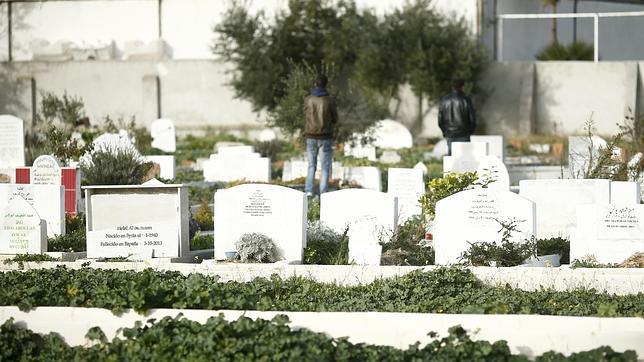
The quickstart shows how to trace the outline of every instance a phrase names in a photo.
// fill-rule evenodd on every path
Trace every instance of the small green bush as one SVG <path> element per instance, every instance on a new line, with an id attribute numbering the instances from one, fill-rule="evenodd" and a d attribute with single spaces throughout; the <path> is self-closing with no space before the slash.
<path id="1" fill-rule="evenodd" d="M 308 204 L 307 216 L 307 220 L 310 222 L 315 222 L 319 220 L 320 218 L 320 203 L 319 199 L 315 198 L 311 199 L 309 199 Z"/>
<path id="2" fill-rule="evenodd" d="M 214 223 L 213 214 L 210 208 L 208 202 L 202 201 L 193 218 L 199 225 L 200 230 L 214 230 Z"/>
<path id="3" fill-rule="evenodd" d="M 75 216 L 66 216 L 66 234 L 57 236 L 53 238 L 48 238 L 48 252 L 75 252 L 86 251 L 86 234 L 85 217 L 82 213 Z"/>
<path id="4" fill-rule="evenodd" d="M 510 267 L 523 264 L 528 259 L 536 255 L 537 247 L 537 243 L 534 238 L 520 242 L 510 242 L 512 236 L 517 230 L 517 224 L 516 220 L 503 221 L 501 220 L 495 220 L 500 224 L 502 234 L 500 243 L 488 242 L 471 243 L 469 249 L 462 254 L 461 259 L 470 265 L 477 266 L 489 266 L 493 264 L 498 267 Z"/>
<path id="5" fill-rule="evenodd" d="M 537 240 L 537 255 L 546 255 L 557 254 L 561 255 L 561 264 L 569 264 L 570 252 L 570 240 L 560 237 L 552 237 L 554 238 L 540 239 Z"/>
<path id="6" fill-rule="evenodd" d="M 13 262 L 17 263 L 22 267 L 23 262 L 35 262 L 54 261 L 58 261 L 58 259 L 44 254 L 17 254 L 12 258 L 3 260 L 4 265 L 15 263 Z"/>
<path id="7" fill-rule="evenodd" d="M 437 202 L 456 193 L 470 188 L 478 182 L 479 178 L 476 172 L 468 172 L 464 173 L 450 173 L 440 178 L 433 179 L 428 182 L 426 193 L 421 197 L 420 201 L 423 213 L 431 218 L 435 218 L 435 210 Z"/>
<path id="8" fill-rule="evenodd" d="M 108 148 L 104 149 L 94 150 L 89 156 L 81 160 L 81 167 L 84 183 L 88 185 L 139 185 L 150 169 L 153 163 L 146 162 L 132 150 L 121 148 Z"/>
<path id="9" fill-rule="evenodd" d="M 214 237 L 211 235 L 204 235 L 199 232 L 197 232 L 190 242 L 190 250 L 195 250 L 214 249 Z"/>
<path id="10" fill-rule="evenodd" d="M 348 239 L 345 232 L 342 236 L 318 221 L 309 221 L 307 227 L 307 246 L 304 250 L 304 264 L 335 265 L 344 265 L 348 264 Z"/>
<path id="11" fill-rule="evenodd" d="M 248 233 L 243 235 L 242 235 L 235 245 L 237 254 L 242 262 L 261 263 L 272 263 L 278 261 L 278 252 L 277 247 L 272 239 L 267 236 L 260 233 Z"/>
<path id="12" fill-rule="evenodd" d="M 553 42 L 539 52 L 536 56 L 537 59 L 541 61 L 556 61 L 579 60 L 591 61 L 594 60 L 594 50 L 593 45 L 583 42 L 573 42 L 566 46 L 557 42 Z"/>
<path id="13" fill-rule="evenodd" d="M 419 214 L 408 219 L 401 226 L 400 224 L 388 242 L 381 242 L 383 255 L 382 260 L 382 265 L 429 265 L 434 264 L 434 248 L 425 244 L 424 240 L 426 229 L 426 225 L 424 217 Z"/>

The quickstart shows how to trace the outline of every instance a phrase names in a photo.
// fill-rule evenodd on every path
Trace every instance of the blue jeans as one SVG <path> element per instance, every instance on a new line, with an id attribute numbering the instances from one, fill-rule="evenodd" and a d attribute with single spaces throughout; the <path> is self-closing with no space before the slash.
<path id="1" fill-rule="evenodd" d="M 315 174 L 317 166 L 318 151 L 322 148 L 322 160 L 320 182 L 319 192 L 321 194 L 328 191 L 328 183 L 331 171 L 333 147 L 333 139 L 315 139 L 307 138 L 306 142 L 307 146 L 308 169 L 305 186 L 305 192 L 312 195 L 315 178 Z"/>
<path id="2" fill-rule="evenodd" d="M 448 156 L 451 156 L 452 154 L 451 149 L 452 151 L 452 142 L 470 142 L 470 136 L 462 136 L 460 137 L 445 137 L 448 147 Z"/>

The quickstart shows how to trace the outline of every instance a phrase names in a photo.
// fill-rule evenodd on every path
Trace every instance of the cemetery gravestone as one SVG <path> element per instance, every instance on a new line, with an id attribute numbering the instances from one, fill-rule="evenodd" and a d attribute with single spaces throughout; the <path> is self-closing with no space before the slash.
<path id="1" fill-rule="evenodd" d="M 419 161 L 413 168 L 421 171 L 423 175 L 426 175 L 428 173 L 428 169 L 426 165 L 422 162 Z"/>
<path id="2" fill-rule="evenodd" d="M 160 177 L 169 180 L 173 180 L 175 177 L 175 173 L 176 169 L 175 164 L 175 156 L 169 155 L 156 155 L 154 156 L 143 156 L 146 162 L 150 162 L 158 164 L 160 167 Z"/>
<path id="3" fill-rule="evenodd" d="M 175 125 L 171 120 L 167 119 L 157 119 L 151 123 L 151 135 L 153 139 L 151 146 L 166 152 L 176 152 L 176 136 Z"/>
<path id="4" fill-rule="evenodd" d="M 344 155 L 356 158 L 365 158 L 371 161 L 377 161 L 376 154 L 376 148 L 371 145 L 362 145 L 359 143 L 357 141 L 355 145 L 351 145 L 347 143 L 344 144 Z"/>
<path id="5" fill-rule="evenodd" d="M 398 222 L 402 224 L 408 219 L 413 216 L 422 214 L 419 198 L 424 194 L 424 186 L 422 170 L 417 169 L 395 168 L 388 168 L 388 193 L 398 198 L 398 212 L 399 218 Z"/>
<path id="6" fill-rule="evenodd" d="M 626 181 L 611 181 L 610 186 L 610 204 L 627 205 L 633 205 L 640 204 L 641 187 L 638 182 Z"/>
<path id="7" fill-rule="evenodd" d="M 30 183 L 34 185 L 40 184 L 41 185 L 61 185 L 61 168 L 57 160 L 53 156 L 47 155 L 40 155 L 34 162 L 30 172 Z"/>
<path id="8" fill-rule="evenodd" d="M 481 159 L 488 155 L 488 144 L 485 142 L 452 142 L 452 156 L 443 156 L 443 173 L 456 172 L 475 172 L 478 168 Z"/>
<path id="9" fill-rule="evenodd" d="M 578 206 L 576 217 L 577 227 L 571 238 L 570 253 L 570 260 L 580 260 L 592 255 L 599 263 L 620 263 L 635 253 L 644 252 L 644 205 L 637 204 L 621 205 L 594 204 Z"/>
<path id="10" fill-rule="evenodd" d="M 87 258 L 120 257 L 135 257 L 141 259 L 153 257 L 183 257 L 189 250 L 188 222 L 189 218 L 187 188 L 182 185 L 162 184 L 152 182 L 143 185 L 85 186 L 87 246 Z"/>
<path id="11" fill-rule="evenodd" d="M 448 145 L 446 140 L 444 139 L 440 139 L 434 146 L 434 147 L 431 152 L 425 154 L 425 158 L 426 160 L 430 158 L 440 159 L 448 154 Z"/>
<path id="12" fill-rule="evenodd" d="M 575 226 L 576 220 L 575 216 L 577 206 L 585 204 L 610 204 L 610 181 L 597 179 L 563 180 L 556 180 L 521 180 L 519 194 L 536 203 L 537 238 L 568 237 Z"/>
<path id="13" fill-rule="evenodd" d="M 50 238 L 65 234 L 65 191 L 63 186 L 57 185 L 42 185 L 20 184 L 0 184 L 0 205 L 5 205 L 11 200 L 17 197 L 22 197 L 35 209 L 38 214 L 46 223 L 46 235 Z"/>
<path id="14" fill-rule="evenodd" d="M 382 152 L 382 154 L 379 161 L 384 163 L 393 164 L 400 163 L 401 159 L 400 155 L 395 151 L 391 150 L 387 150 Z"/>
<path id="15" fill-rule="evenodd" d="M 26 166 L 25 165 L 25 155 L 24 132 L 24 122 L 19 118 L 9 115 L 0 115 L 0 170 Z"/>
<path id="16" fill-rule="evenodd" d="M 488 185 L 489 189 L 510 190 L 510 179 L 508 171 L 504 163 L 496 156 L 486 156 L 479 159 L 479 164 L 476 171 L 481 179 L 495 180 Z M 460 168 L 457 161 L 454 167 L 456 169 Z"/>
<path id="17" fill-rule="evenodd" d="M 41 254 L 47 251 L 47 244 L 46 225 L 35 210 L 24 198 L 18 196 L 11 199 L 0 212 L 0 254 Z"/>
<path id="18" fill-rule="evenodd" d="M 226 252 L 236 251 L 235 244 L 242 235 L 249 233 L 261 233 L 271 238 L 276 244 L 281 258 L 290 261 L 303 261 L 303 250 L 306 246 L 307 202 L 305 193 L 289 188 L 275 185 L 257 184 L 245 184 L 226 189 L 219 190 L 215 193 L 214 200 L 215 259 L 220 260 L 226 259 Z"/>
<path id="19" fill-rule="evenodd" d="M 375 167 L 367 166 L 369 167 L 345 167 L 344 170 L 343 180 L 349 183 L 354 183 L 366 189 L 377 191 L 381 191 L 382 186 L 381 173 L 379 168 Z"/>
<path id="20" fill-rule="evenodd" d="M 349 246 L 349 251 L 351 255 L 364 262 L 368 260 L 369 264 L 373 264 L 378 244 L 381 239 L 391 235 L 395 230 L 398 219 L 398 211 L 397 200 L 395 196 L 371 190 L 361 189 L 346 189 L 337 191 L 321 194 L 320 205 L 320 221 L 324 224 L 338 233 L 343 234 L 348 226 Z"/>
<path id="21" fill-rule="evenodd" d="M 218 154 L 211 155 L 208 161 L 202 162 L 203 172 L 205 181 L 214 182 L 227 182 L 239 180 L 245 180 L 251 182 L 269 182 L 271 176 L 270 161 L 268 158 L 260 157 L 258 153 L 250 153 L 246 151 L 238 150 L 225 150 L 228 148 L 221 148 Z"/>
<path id="22" fill-rule="evenodd" d="M 379 121 L 375 126 L 374 141 L 374 146 L 386 149 L 392 149 L 411 148 L 413 145 L 413 138 L 411 133 L 406 126 L 399 122 L 387 119 Z"/>
<path id="23" fill-rule="evenodd" d="M 589 137 L 587 136 L 569 136 L 569 167 L 572 177 L 576 179 L 583 179 L 588 171 L 595 165 L 601 149 L 607 147 L 607 142 L 600 137 L 596 136 Z"/>
<path id="24" fill-rule="evenodd" d="M 488 155 L 497 156 L 502 162 L 504 159 L 504 151 L 505 147 L 504 142 L 504 137 L 500 135 L 473 135 L 469 138 L 471 142 L 486 142 L 488 145 Z"/>
<path id="25" fill-rule="evenodd" d="M 435 228 L 434 232 L 435 264 L 441 265 L 458 263 L 463 252 L 469 249 L 471 243 L 487 242 L 500 243 L 502 234 L 500 221 L 505 223 L 515 221 L 517 228 L 517 232 L 513 233 L 510 242 L 519 243 L 531 238 L 535 232 L 535 204 L 531 201 L 512 192 L 504 190 L 478 189 L 472 189 L 459 192 L 438 202 L 436 206 L 436 217 L 434 223 Z"/>

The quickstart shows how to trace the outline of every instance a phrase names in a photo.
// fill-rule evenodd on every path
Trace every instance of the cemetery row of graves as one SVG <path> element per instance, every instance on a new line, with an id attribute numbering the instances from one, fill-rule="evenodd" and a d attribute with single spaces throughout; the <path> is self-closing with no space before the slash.
<path id="1" fill-rule="evenodd" d="M 267 129 L 255 144 L 232 136 L 187 137 L 177 140 L 171 120 L 157 120 L 151 125 L 151 150 L 142 155 L 143 144 L 130 132 L 102 132 L 86 142 L 92 145 L 74 161 L 53 153 L 37 154 L 28 164 L 23 121 L 11 116 L 0 116 L 0 161 L 11 182 L 0 184 L 0 253 L 7 255 L 0 281 L 0 313 L 6 321 L 0 329 L 0 345 L 7 360 L 30 356 L 42 359 L 85 358 L 193 358 L 204 355 L 227 358 L 411 360 L 416 359 L 488 359 L 529 358 L 540 360 L 635 360 L 643 351 L 636 341 L 644 332 L 644 276 L 635 267 L 641 267 L 644 237 L 639 173 L 627 181 L 591 178 L 574 170 L 594 169 L 601 148 L 572 138 L 567 178 L 522 179 L 513 186 L 505 142 L 502 136 L 479 136 L 466 143 L 454 143 L 452 156 L 444 156 L 443 145 L 413 147 L 410 134 L 391 121 L 381 122 L 375 145 L 346 145 L 334 154 L 332 191 L 308 199 L 302 189 L 308 165 L 297 142 L 281 142 Z M 467 323 L 470 314 L 513 315 L 468 326 L 467 330 L 481 329 L 490 333 L 485 337 L 471 335 L 463 329 L 409 323 L 389 332 L 403 335 L 423 329 L 410 340 L 360 340 L 361 333 L 340 328 L 336 335 L 321 325 L 322 313 L 335 325 L 349 316 L 369 316 L 374 324 L 405 312 L 418 318 L 439 314 L 436 318 L 450 318 L 449 326 Z M 596 336 L 582 344 L 530 346 L 532 336 L 498 334 L 498 324 L 516 317 L 525 326 L 530 317 L 562 316 L 587 318 L 564 322 Z M 463 266 L 528 267 L 536 273 L 562 264 L 579 267 L 568 274 L 576 282 L 559 289 L 526 288 L 490 283 Z M 328 264 L 340 264 L 354 281 L 358 273 L 380 275 L 380 265 L 399 265 L 390 278 L 376 278 L 355 284 L 321 281 L 335 271 Z M 207 317 L 179 317 L 175 313 L 144 326 L 119 315 L 167 311 L 205 310 Z M 617 274 L 601 267 L 622 267 L 628 286 L 619 292 L 592 289 L 599 274 L 608 285 Z M 106 323 L 90 317 L 97 307 L 115 313 L 119 326 L 132 328 L 119 332 L 89 328 Z M 71 308 L 84 322 L 73 332 L 51 319 Z M 273 270 L 292 267 L 298 274 L 265 276 Z M 234 311 L 257 310 L 256 320 L 239 317 Z M 42 324 L 36 323 L 43 308 L 53 308 Z M 611 323 L 627 331 L 615 340 Z M 455 265 L 460 266 L 416 269 L 410 265 Z M 298 322 L 299 313 L 313 313 L 312 321 Z M 434 329 L 441 333 L 436 339 L 425 335 Z M 578 327 L 586 320 L 598 329 Z M 636 154 L 626 160 L 641 166 Z M 555 340 L 548 329 L 542 339 Z M 253 344 L 239 336 L 254 336 Z M 15 321 L 26 321 L 29 331 Z M 174 334 L 185 342 L 178 346 Z"/>

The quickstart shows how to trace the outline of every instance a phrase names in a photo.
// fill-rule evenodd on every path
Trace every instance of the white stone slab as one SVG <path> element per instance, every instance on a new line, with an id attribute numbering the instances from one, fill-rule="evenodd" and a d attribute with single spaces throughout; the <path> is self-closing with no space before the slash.
<path id="1" fill-rule="evenodd" d="M 254 152 L 254 147 L 249 145 L 242 145 L 238 146 L 232 146 L 218 147 L 217 154 L 221 156 L 237 156 L 249 154 L 256 154 L 259 158 L 259 154 Z"/>
<path id="2" fill-rule="evenodd" d="M 379 160 L 381 162 L 391 164 L 396 164 L 400 162 L 401 160 L 401 156 L 396 151 L 392 150 L 384 150 Z"/>
<path id="3" fill-rule="evenodd" d="M 426 165 L 422 162 L 419 161 L 413 168 L 421 171 L 423 175 L 426 175 L 428 173 L 428 169 Z"/>
<path id="4" fill-rule="evenodd" d="M 611 181 L 610 186 L 610 200 L 611 204 L 634 205 L 640 204 L 641 187 L 638 182 L 628 181 Z"/>
<path id="5" fill-rule="evenodd" d="M 245 180 L 251 182 L 269 182 L 271 173 L 270 162 L 268 158 L 259 157 L 259 154 L 246 154 L 256 156 L 235 156 L 223 157 L 220 155 L 211 155 L 210 159 L 202 164 L 204 177 L 205 181 L 214 182 L 227 182 L 239 180 Z"/>
<path id="6" fill-rule="evenodd" d="M 44 221 L 40 217 L 33 206 L 31 206 L 23 197 L 17 196 L 10 200 L 7 205 L 0 210 L 0 254 L 40 254 L 47 251 L 47 243 L 46 226 Z"/>
<path id="7" fill-rule="evenodd" d="M 61 185 L 61 167 L 58 161 L 55 157 L 48 155 L 41 155 L 34 161 L 30 171 L 30 184 L 53 185 Z"/>
<path id="8" fill-rule="evenodd" d="M 300 159 L 292 159 L 289 161 L 284 161 L 282 179 L 284 182 L 306 177 L 308 172 L 308 161 Z M 342 179 L 344 174 L 344 169 L 341 163 L 336 161 L 332 162 L 331 179 Z M 321 177 L 322 154 L 321 151 L 318 155 L 318 159 L 316 165 L 316 172 L 315 176 L 317 180 Z"/>
<path id="9" fill-rule="evenodd" d="M 499 159 L 504 160 L 504 148 L 505 150 L 504 137 L 501 135 L 473 135 L 469 137 L 471 142 L 486 142 L 488 145 L 488 155 L 497 156 Z"/>
<path id="10" fill-rule="evenodd" d="M 349 247 L 360 245 L 376 245 L 382 239 L 387 240 L 386 237 L 391 235 L 395 230 L 398 218 L 397 198 L 393 195 L 365 189 L 346 189 L 337 191 L 322 193 L 320 203 L 320 222 L 341 234 L 349 227 Z"/>
<path id="11" fill-rule="evenodd" d="M 175 125 L 171 120 L 167 119 L 158 119 L 154 121 L 150 124 L 151 131 L 151 135 L 153 139 L 151 146 L 166 152 L 176 152 L 176 136 Z"/>
<path id="12" fill-rule="evenodd" d="M 260 132 L 258 136 L 258 140 L 261 142 L 269 142 L 274 140 L 277 139 L 277 135 L 275 131 L 271 129 L 265 129 Z"/>
<path id="13" fill-rule="evenodd" d="M 87 243 L 87 258 L 143 256 L 164 257 L 181 257 L 189 251 L 188 222 L 189 218 L 187 188 L 180 185 L 159 185 L 147 184 L 135 186 L 128 185 L 114 186 L 93 186 L 85 187 Z"/>
<path id="14" fill-rule="evenodd" d="M 420 215 L 422 212 L 419 200 L 425 191 L 423 176 L 422 170 L 418 169 L 400 168 L 388 168 L 388 193 L 398 198 L 398 210 L 399 218 L 398 222 L 402 224 L 409 218 L 415 215 Z"/>
<path id="15" fill-rule="evenodd" d="M 386 120 L 382 120 L 376 123 L 374 127 L 375 130 L 374 135 L 374 146 L 379 148 L 392 149 L 411 148 L 413 145 L 413 138 L 411 133 L 406 126 L 399 122 L 387 119 Z"/>
<path id="16" fill-rule="evenodd" d="M 440 139 L 434 146 L 434 147 L 430 153 L 429 152 L 430 157 L 432 157 L 440 160 L 442 157 L 447 155 L 448 153 L 448 145 L 446 140 L 444 139 Z"/>
<path id="17" fill-rule="evenodd" d="M 510 240 L 514 242 L 522 242 L 532 237 L 535 233 L 535 203 L 510 191 L 483 189 L 474 189 L 460 192 L 438 202 L 436 206 L 436 217 L 434 223 L 435 264 L 451 264 L 458 263 L 462 253 L 469 249 L 470 244 L 481 242 L 492 242 L 497 243 L 501 241 L 501 227 L 498 221 L 507 222 L 512 220 L 516 221 L 517 231 Z"/>
<path id="18" fill-rule="evenodd" d="M 171 155 L 156 155 L 152 156 L 143 156 L 146 161 L 155 163 L 160 166 L 160 177 L 165 179 L 172 180 L 175 178 L 175 172 L 176 168 L 175 161 L 175 156 Z"/>
<path id="19" fill-rule="evenodd" d="M 576 222 L 575 214 L 577 206 L 587 204 L 610 204 L 610 181 L 597 179 L 557 180 L 521 180 L 519 194 L 535 202 L 537 217 L 537 238 L 544 238 L 561 236 L 568 237 Z"/>
<path id="20" fill-rule="evenodd" d="M 477 170 L 476 171 L 481 179 L 495 180 L 487 186 L 491 189 L 509 190 L 510 186 L 510 179 L 508 171 L 504 163 L 496 156 L 491 155 L 480 158 Z"/>
<path id="21" fill-rule="evenodd" d="M 355 183 L 366 189 L 377 191 L 381 191 L 382 187 L 382 183 L 380 169 L 376 167 L 367 166 L 365 167 L 345 167 L 343 177 L 344 181 L 351 183 Z"/>
<path id="22" fill-rule="evenodd" d="M 376 154 L 376 150 L 375 146 L 371 145 L 364 145 L 357 143 L 353 146 L 349 143 L 344 143 L 344 156 L 350 156 L 356 158 L 365 158 L 372 161 L 377 161 Z"/>
<path id="23" fill-rule="evenodd" d="M 24 123 L 22 119 L 9 115 L 0 115 L 0 169 L 6 169 L 25 166 L 25 154 L 24 131 Z"/>
<path id="24" fill-rule="evenodd" d="M 571 238 L 570 260 L 581 259 L 587 256 L 593 256 L 599 263 L 620 263 L 635 253 L 644 252 L 644 205 L 637 204 L 609 205 L 582 205 L 577 208 L 577 227 Z"/>
<path id="25" fill-rule="evenodd" d="M 452 156 L 447 156 L 443 157 L 443 173 L 456 172 L 462 173 L 465 172 L 475 172 L 477 170 L 482 158 L 488 155 L 488 142 L 452 142 Z"/>
<path id="26" fill-rule="evenodd" d="M 236 251 L 235 244 L 243 234 L 252 233 L 260 233 L 269 237 L 276 243 L 281 258 L 290 261 L 303 261 L 303 250 L 306 244 L 307 202 L 305 193 L 289 188 L 275 185 L 259 184 L 244 184 L 227 189 L 219 190 L 215 193 L 214 201 L 215 259 L 220 260 L 225 259 L 225 252 Z"/>
<path id="27" fill-rule="evenodd" d="M 600 137 L 596 136 L 589 137 L 587 136 L 569 136 L 569 167 L 572 177 L 578 179 L 583 178 L 588 171 L 589 167 L 592 168 L 596 163 L 596 161 L 601 149 L 607 147 L 607 142 Z"/>
<path id="28" fill-rule="evenodd" d="M 23 197 L 29 204 L 33 206 L 39 215 L 46 223 L 47 233 L 47 237 L 51 238 L 56 236 L 65 234 L 65 199 L 64 195 L 65 191 L 63 186 L 49 185 L 12 184 L 0 184 L 0 207 L 7 204 L 10 200 L 16 197 Z"/>

